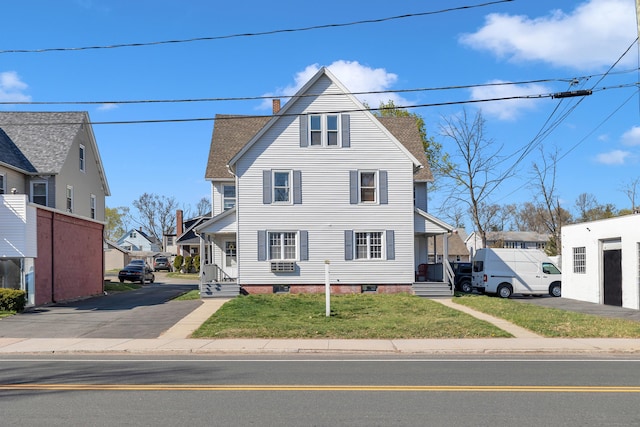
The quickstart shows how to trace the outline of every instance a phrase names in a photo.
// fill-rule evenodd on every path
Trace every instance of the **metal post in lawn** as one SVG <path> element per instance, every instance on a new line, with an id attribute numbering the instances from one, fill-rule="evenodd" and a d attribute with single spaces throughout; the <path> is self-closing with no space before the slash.
<path id="1" fill-rule="evenodd" d="M 326 317 L 330 317 L 330 270 L 329 265 L 330 267 L 330 262 L 329 260 L 325 260 L 325 293 Z"/>

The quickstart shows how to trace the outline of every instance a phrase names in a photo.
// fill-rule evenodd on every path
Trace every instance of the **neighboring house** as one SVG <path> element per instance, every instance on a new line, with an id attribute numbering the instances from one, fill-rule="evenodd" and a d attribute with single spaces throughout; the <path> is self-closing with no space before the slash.
<path id="1" fill-rule="evenodd" d="M 169 234 L 164 234 L 163 237 L 163 245 L 165 252 L 170 254 L 173 256 L 177 255 L 178 251 L 178 247 L 176 243 L 177 238 L 177 234 L 173 233 Z"/>
<path id="2" fill-rule="evenodd" d="M 640 309 L 640 214 L 624 216 L 563 226 L 561 231 L 562 251 L 562 297 L 594 303 Z"/>
<path id="3" fill-rule="evenodd" d="M 117 243 L 105 240 L 104 244 L 105 270 L 106 271 L 110 270 L 121 269 L 125 266 L 131 261 L 132 257 L 130 252 L 117 245 Z"/>
<path id="4" fill-rule="evenodd" d="M 506 248 L 529 249 L 535 249 L 544 250 L 549 241 L 550 235 L 533 232 L 511 231 L 488 231 L 486 234 L 487 248 Z M 484 247 L 479 233 L 474 231 L 467 236 L 465 243 L 472 257 L 476 250 Z"/>
<path id="5" fill-rule="evenodd" d="M 454 233 L 447 235 L 438 235 L 433 237 L 428 240 L 429 246 L 430 261 L 442 262 L 444 246 L 444 239 L 447 238 L 448 254 L 448 258 L 449 262 L 470 262 L 470 256 L 469 251 L 464 242 L 461 235 L 457 229 Z"/>
<path id="6" fill-rule="evenodd" d="M 121 236 L 116 243 L 117 245 L 126 250 L 132 252 L 162 252 L 161 244 L 153 236 L 149 236 L 141 230 L 131 229 Z"/>
<path id="7" fill-rule="evenodd" d="M 26 290 L 29 306 L 38 305 L 95 295 L 102 292 L 104 264 L 103 241 L 105 198 L 110 192 L 87 112 L 0 112 L 0 287 Z"/>
<path id="8" fill-rule="evenodd" d="M 279 101 L 274 101 L 274 117 L 216 116 L 206 176 L 212 185 L 212 218 L 195 228 L 202 246 L 212 249 L 202 260 L 202 282 L 229 280 L 236 283 L 250 293 L 293 292 L 324 292 L 325 266 L 329 262 L 332 290 L 338 293 L 412 291 L 418 265 L 429 262 L 427 238 L 452 232 L 453 228 L 427 213 L 427 184 L 432 178 L 415 120 L 411 117 L 375 117 L 324 67 L 280 110 Z M 449 269 L 445 269 L 439 282 L 448 284 Z"/>
<path id="9" fill-rule="evenodd" d="M 188 219 L 181 223 L 181 227 L 178 227 L 181 232 L 177 237 L 176 244 L 179 249 L 179 255 L 186 257 L 194 257 L 200 254 L 200 238 L 196 233 L 196 228 L 211 218 L 211 213 Z M 182 214 L 180 214 L 178 220 L 182 218 Z"/>
<path id="10" fill-rule="evenodd" d="M 89 118 L 87 112 L 0 112 L 0 193 L 27 194 L 30 202 L 99 221 L 105 221 L 105 197 L 111 195 Z"/>

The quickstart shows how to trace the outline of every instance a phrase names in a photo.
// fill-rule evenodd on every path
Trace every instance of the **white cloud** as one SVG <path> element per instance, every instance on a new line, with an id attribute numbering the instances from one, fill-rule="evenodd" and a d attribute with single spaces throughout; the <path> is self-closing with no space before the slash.
<path id="1" fill-rule="evenodd" d="M 493 52 L 496 56 L 514 61 L 540 61 L 556 66 L 578 69 L 596 69 L 613 64 L 637 36 L 636 16 L 633 0 L 588 0 L 567 13 L 559 9 L 550 12 L 547 16 L 532 18 L 523 15 L 491 14 L 486 17 L 484 26 L 476 32 L 462 35 L 459 41 L 475 49 Z M 628 55 L 622 62 L 629 64 L 635 59 Z"/>
<path id="2" fill-rule="evenodd" d="M 640 146 L 640 127 L 634 126 L 629 130 L 622 135 L 621 139 L 623 144 L 627 146 Z"/>
<path id="3" fill-rule="evenodd" d="M 370 92 L 390 90 L 393 85 L 398 81 L 398 75 L 387 71 L 383 68 L 371 68 L 354 61 L 337 60 L 327 67 L 350 92 Z M 294 94 L 316 74 L 322 67 L 318 64 L 311 64 L 295 74 L 293 83 L 264 96 L 289 96 Z M 361 101 L 366 103 L 371 107 L 378 107 L 381 102 L 387 102 L 391 99 L 397 106 L 408 105 L 408 101 L 394 93 L 370 94 L 355 95 Z M 271 109 L 271 100 L 266 100 L 261 104 L 261 109 Z"/>
<path id="4" fill-rule="evenodd" d="M 624 164 L 626 159 L 630 157 L 631 153 L 627 151 L 619 150 L 613 150 L 613 151 L 605 153 L 598 154 L 596 157 L 596 162 L 601 163 L 607 165 L 619 165 Z"/>
<path id="5" fill-rule="evenodd" d="M 0 72 L 0 101 L 7 102 L 26 102 L 31 101 L 31 97 L 22 93 L 28 88 L 27 84 L 23 82 L 15 71 Z"/>
<path id="6" fill-rule="evenodd" d="M 101 105 L 96 109 L 99 111 L 108 111 L 113 110 L 118 108 L 118 105 L 113 103 L 106 103 Z"/>
<path id="7" fill-rule="evenodd" d="M 535 84 L 516 85 L 502 84 L 501 83 L 509 83 L 501 80 L 494 80 L 487 83 L 497 84 L 501 85 L 479 86 L 471 89 L 471 98 L 475 100 L 505 98 L 519 96 L 536 95 L 548 93 L 551 90 L 543 85 Z M 540 100 L 534 99 L 514 99 L 510 100 L 494 101 L 482 103 L 482 111 L 484 115 L 496 117 L 501 120 L 514 120 L 524 112 L 535 109 Z"/>

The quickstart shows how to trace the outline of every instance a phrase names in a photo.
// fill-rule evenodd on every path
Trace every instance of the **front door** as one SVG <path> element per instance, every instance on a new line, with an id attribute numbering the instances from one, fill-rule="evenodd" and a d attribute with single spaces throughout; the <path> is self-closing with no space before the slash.
<path id="1" fill-rule="evenodd" d="M 604 305 L 622 306 L 622 280 L 621 257 L 621 249 L 603 250 L 603 275 Z"/>
<path id="2" fill-rule="evenodd" d="M 225 253 L 224 256 L 224 272 L 233 279 L 237 278 L 237 257 L 236 240 L 228 240 L 224 242 Z"/>

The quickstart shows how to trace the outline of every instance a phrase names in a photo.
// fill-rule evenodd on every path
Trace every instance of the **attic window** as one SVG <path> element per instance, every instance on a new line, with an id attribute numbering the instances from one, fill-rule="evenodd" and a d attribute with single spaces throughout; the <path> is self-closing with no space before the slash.
<path id="1" fill-rule="evenodd" d="M 85 146 L 81 144 L 80 143 L 79 150 L 79 165 L 80 171 L 85 172 Z"/>
<path id="2" fill-rule="evenodd" d="M 338 147 L 340 144 L 340 133 L 338 115 L 333 114 L 331 115 L 309 115 L 309 142 L 310 146 L 321 146 Z"/>

